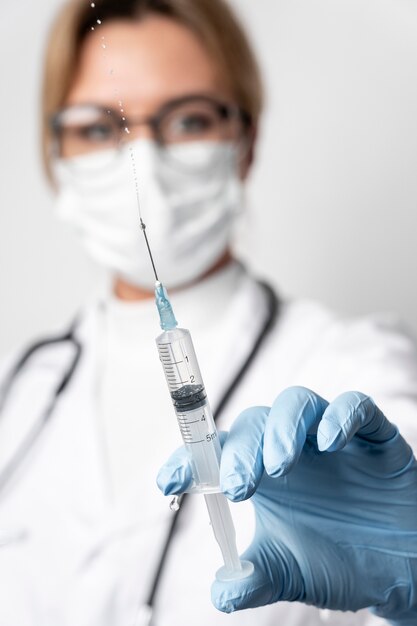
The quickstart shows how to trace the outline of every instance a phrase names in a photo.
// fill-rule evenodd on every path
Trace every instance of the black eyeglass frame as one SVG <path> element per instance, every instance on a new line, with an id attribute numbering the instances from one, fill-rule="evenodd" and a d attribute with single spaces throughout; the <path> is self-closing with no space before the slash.
<path id="1" fill-rule="evenodd" d="M 145 116 L 135 119 L 126 117 L 119 111 L 115 109 L 89 102 L 69 105 L 62 108 L 50 116 L 49 120 L 49 127 L 51 131 L 53 143 L 51 153 L 51 157 L 58 157 L 57 141 L 61 130 L 60 119 L 66 111 L 77 106 L 91 107 L 111 117 L 120 134 L 119 141 L 119 149 L 123 143 L 122 140 L 124 128 L 130 129 L 140 125 L 146 125 L 150 127 L 157 144 L 163 150 L 167 144 L 164 140 L 161 130 L 163 120 L 174 110 L 180 106 L 195 102 L 204 102 L 216 107 L 219 114 L 226 119 L 226 116 L 233 117 L 242 124 L 242 140 L 249 139 L 251 129 L 253 124 L 251 115 L 239 106 L 223 101 L 206 94 L 192 94 L 173 99 L 162 105 L 158 111 L 153 116 Z M 245 151 L 239 160 L 243 159 L 246 154 Z"/>

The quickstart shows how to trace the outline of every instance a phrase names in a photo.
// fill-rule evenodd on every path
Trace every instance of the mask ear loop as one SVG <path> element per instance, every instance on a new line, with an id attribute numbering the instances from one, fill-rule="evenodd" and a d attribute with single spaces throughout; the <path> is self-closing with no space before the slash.
<path id="1" fill-rule="evenodd" d="M 239 151 L 238 162 L 238 166 L 241 166 L 247 157 L 249 157 L 248 166 L 250 166 L 253 161 L 253 150 L 257 132 L 252 120 L 252 116 L 242 109 L 237 108 L 237 115 L 239 116 L 241 125 L 241 134 L 240 145 L 237 146 Z"/>
<path id="2" fill-rule="evenodd" d="M 59 186 L 56 179 L 55 164 L 59 158 L 59 153 L 58 144 L 56 136 L 57 131 L 56 129 L 55 122 L 56 114 L 49 116 L 47 121 L 48 135 L 48 143 L 45 152 L 45 156 L 46 164 L 45 162 L 46 173 L 54 191 L 57 192 Z"/>

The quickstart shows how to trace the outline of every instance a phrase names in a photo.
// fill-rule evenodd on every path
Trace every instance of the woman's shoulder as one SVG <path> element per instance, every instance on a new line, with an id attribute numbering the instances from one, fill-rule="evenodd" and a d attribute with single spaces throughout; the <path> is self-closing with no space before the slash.
<path id="1" fill-rule="evenodd" d="M 281 304 L 278 332 L 308 333 L 316 335 L 317 341 L 317 346 L 320 351 L 331 350 L 353 353 L 358 352 L 363 352 L 365 347 L 380 355 L 388 351 L 393 351 L 397 354 L 404 351 L 416 355 L 416 340 L 411 331 L 396 313 L 387 311 L 370 313 L 361 315 L 349 315 L 333 309 L 317 301 L 302 298 L 285 300 Z"/>

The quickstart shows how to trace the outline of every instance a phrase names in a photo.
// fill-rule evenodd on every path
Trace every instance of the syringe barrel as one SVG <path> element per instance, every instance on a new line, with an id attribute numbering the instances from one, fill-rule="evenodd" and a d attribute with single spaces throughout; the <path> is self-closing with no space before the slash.
<path id="1" fill-rule="evenodd" d="M 209 405 L 191 337 L 189 331 L 185 329 L 177 328 L 163 332 L 156 340 L 160 358 L 162 364 L 184 444 L 189 452 L 195 485 L 192 487 L 196 491 L 211 493 L 219 491 L 219 467 L 221 448 L 212 413 Z"/>

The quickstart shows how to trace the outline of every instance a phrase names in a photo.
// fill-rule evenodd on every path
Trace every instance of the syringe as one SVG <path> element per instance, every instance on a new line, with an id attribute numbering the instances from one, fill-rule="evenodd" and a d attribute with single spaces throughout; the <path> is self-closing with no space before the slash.
<path id="1" fill-rule="evenodd" d="M 190 333 L 187 329 L 179 329 L 166 291 L 162 284 L 157 280 L 155 284 L 155 294 L 161 327 L 164 331 L 156 340 L 159 353 L 184 444 L 189 454 L 194 481 L 190 492 L 204 494 L 214 534 L 223 555 L 224 565 L 216 573 L 216 578 L 222 582 L 246 577 L 255 570 L 251 562 L 239 559 L 236 543 L 236 534 L 227 499 L 219 490 L 219 470 L 221 447 L 215 423 L 210 409 Z"/>

